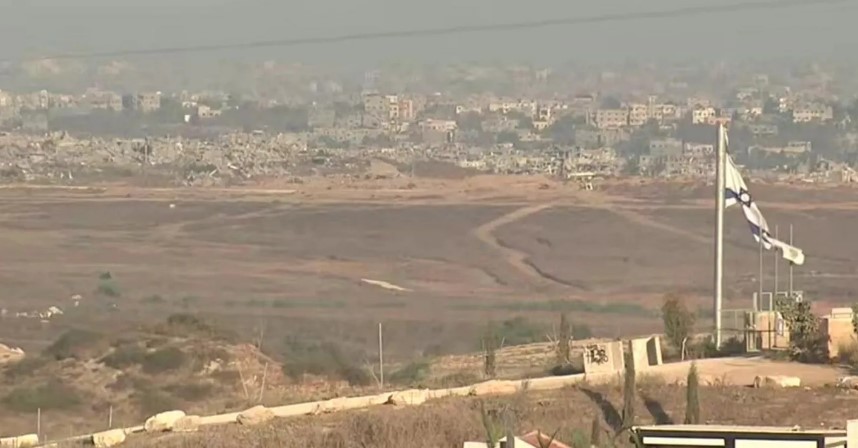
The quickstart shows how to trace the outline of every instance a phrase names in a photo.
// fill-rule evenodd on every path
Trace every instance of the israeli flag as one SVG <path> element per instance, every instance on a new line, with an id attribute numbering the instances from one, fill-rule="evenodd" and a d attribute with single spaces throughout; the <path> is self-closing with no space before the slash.
<path id="1" fill-rule="evenodd" d="M 771 234 L 767 223 L 759 208 L 753 199 L 736 165 L 728 153 L 726 157 L 725 176 L 725 208 L 738 204 L 742 205 L 743 212 L 750 227 L 755 240 L 768 250 L 779 250 L 782 254 L 783 258 L 796 265 L 802 265 L 804 261 L 804 252 L 798 248 L 774 238 Z"/>

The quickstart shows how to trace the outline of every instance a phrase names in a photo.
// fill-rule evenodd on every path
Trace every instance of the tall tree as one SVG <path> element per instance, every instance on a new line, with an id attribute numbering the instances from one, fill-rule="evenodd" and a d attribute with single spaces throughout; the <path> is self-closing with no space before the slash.
<path id="1" fill-rule="evenodd" d="M 635 425 L 635 405 L 636 383 L 636 374 L 631 344 L 629 345 L 624 356 L 625 360 L 624 383 L 623 395 L 622 430 L 629 430 Z"/>
<path id="2" fill-rule="evenodd" d="M 557 350 L 558 364 L 563 365 L 569 364 L 571 356 L 570 339 L 571 341 L 571 324 L 570 324 L 566 313 L 561 313 L 560 318 L 560 323 L 559 334 L 557 343 L 558 345 Z"/>
<path id="3" fill-rule="evenodd" d="M 484 373 L 487 378 L 494 378 L 496 375 L 496 352 L 498 343 L 497 340 L 497 332 L 493 322 L 489 322 L 484 335 L 482 343 L 484 352 Z"/>
<path id="4" fill-rule="evenodd" d="M 686 393 L 686 411 L 684 423 L 687 424 L 700 424 L 699 383 L 698 371 L 696 363 L 692 363 L 687 376 Z"/>
<path id="5" fill-rule="evenodd" d="M 695 320 L 695 316 L 687 307 L 684 298 L 677 294 L 672 293 L 665 296 L 662 308 L 662 316 L 665 334 L 668 340 L 675 349 L 682 349 L 683 343 L 690 335 L 693 330 Z"/>

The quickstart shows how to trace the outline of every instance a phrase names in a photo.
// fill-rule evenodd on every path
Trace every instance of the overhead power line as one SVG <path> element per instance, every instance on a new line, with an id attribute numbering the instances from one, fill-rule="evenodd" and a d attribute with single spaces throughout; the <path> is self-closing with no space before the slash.
<path id="1" fill-rule="evenodd" d="M 327 36 L 277 39 L 235 43 L 120 50 L 99 52 L 57 54 L 50 56 L 7 60 L 3 62 L 25 62 L 45 60 L 72 59 L 93 59 L 126 56 L 161 55 L 197 53 L 235 49 L 244 49 L 274 47 L 289 47 L 397 38 L 427 37 L 471 33 L 546 28 L 550 27 L 679 17 L 754 10 L 769 10 L 805 6 L 817 6 L 825 4 L 843 3 L 849 0 L 769 0 L 727 4 L 717 4 L 641 12 L 616 13 L 581 17 L 572 17 L 491 24 L 462 25 L 436 28 L 358 33 Z"/>

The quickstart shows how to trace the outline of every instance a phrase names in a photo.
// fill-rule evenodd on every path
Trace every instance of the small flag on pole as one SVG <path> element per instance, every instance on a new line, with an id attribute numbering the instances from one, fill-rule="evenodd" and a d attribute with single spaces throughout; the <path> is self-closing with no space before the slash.
<path id="1" fill-rule="evenodd" d="M 734 162 L 729 154 L 727 154 L 725 172 L 725 209 L 736 204 L 741 204 L 746 219 L 751 229 L 752 234 L 758 243 L 762 240 L 762 244 L 766 250 L 779 250 L 785 259 L 796 265 L 802 265 L 804 261 L 804 254 L 802 250 L 775 238 L 771 235 L 768 225 L 759 208 L 751 196 L 747 186 Z"/>

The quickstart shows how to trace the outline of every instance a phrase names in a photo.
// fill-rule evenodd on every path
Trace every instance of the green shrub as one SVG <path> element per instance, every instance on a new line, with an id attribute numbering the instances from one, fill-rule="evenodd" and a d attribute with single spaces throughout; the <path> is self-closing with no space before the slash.
<path id="1" fill-rule="evenodd" d="M 181 300 L 181 306 L 186 309 L 190 308 L 191 306 L 195 305 L 199 302 L 199 298 L 195 296 L 184 296 Z"/>
<path id="2" fill-rule="evenodd" d="M 52 344 L 43 351 L 44 356 L 57 360 L 61 360 L 70 358 L 81 359 L 85 359 L 94 352 L 106 345 L 106 340 L 102 334 L 87 330 L 76 329 L 72 329 L 63 334 Z"/>
<path id="3" fill-rule="evenodd" d="M 287 338 L 286 343 L 287 348 L 284 357 L 283 372 L 292 378 L 300 378 L 306 374 L 324 376 L 343 379 L 354 385 L 368 385 L 372 383 L 372 377 L 368 371 L 356 365 L 337 344 L 329 342 L 312 341 L 296 338 Z"/>
<path id="4" fill-rule="evenodd" d="M 838 346 L 838 360 L 842 363 L 847 365 L 854 369 L 858 366 L 858 345 L 853 340 L 848 342 L 841 342 Z"/>
<path id="5" fill-rule="evenodd" d="M 686 350 L 689 358 L 691 359 L 714 358 L 734 356 L 745 352 L 745 347 L 742 341 L 734 337 L 722 341 L 722 345 L 720 350 L 716 348 L 714 340 L 710 335 L 701 340 L 694 340 L 687 342 Z"/>
<path id="6" fill-rule="evenodd" d="M 23 412 L 28 413 L 35 412 L 39 409 L 43 410 L 68 410 L 79 406 L 82 402 L 76 390 L 64 385 L 57 381 L 53 381 L 36 387 L 21 387 L 14 389 L 7 395 L 2 400 L 6 408 L 18 412 Z"/>
<path id="7" fill-rule="evenodd" d="M 104 357 L 101 361 L 106 365 L 115 369 L 121 369 L 126 367 L 143 363 L 146 358 L 146 350 L 135 344 L 130 344 L 126 345 L 123 345 L 117 348 L 110 354 Z"/>
<path id="8" fill-rule="evenodd" d="M 460 372 L 457 372 L 446 375 L 439 379 L 438 382 L 441 388 L 449 388 L 469 386 L 480 382 L 481 378 L 476 374 L 471 372 L 464 371 Z"/>
<path id="9" fill-rule="evenodd" d="M 573 340 L 582 340 L 592 338 L 594 334 L 589 326 L 585 324 L 577 323 L 572 323 L 572 336 Z"/>
<path id="10" fill-rule="evenodd" d="M 583 373 L 583 369 L 577 367 L 570 363 L 566 363 L 553 366 L 550 370 L 550 374 L 556 376 L 564 376 L 576 374 Z"/>
<path id="11" fill-rule="evenodd" d="M 153 388 L 149 386 L 142 386 L 132 396 L 133 401 L 137 407 L 143 414 L 148 416 L 167 411 L 178 409 L 181 407 L 181 402 L 167 393 Z"/>
<path id="12" fill-rule="evenodd" d="M 206 322 L 194 315 L 186 313 L 177 313 L 169 316 L 167 320 L 167 325 L 181 329 L 185 329 L 198 332 L 206 332 L 211 330 L 211 328 Z"/>
<path id="13" fill-rule="evenodd" d="M 143 371 L 149 374 L 158 374 L 176 370 L 182 367 L 186 360 L 186 356 L 184 352 L 178 348 L 174 347 L 167 347 L 145 355 L 142 364 Z"/>
<path id="14" fill-rule="evenodd" d="M 235 333 L 217 327 L 194 315 L 189 313 L 177 313 L 169 316 L 165 324 L 155 328 L 155 331 L 161 334 L 169 336 L 186 337 L 196 336 L 208 339 L 228 340 L 235 340 Z"/>
<path id="15" fill-rule="evenodd" d="M 429 362 L 421 360 L 412 362 L 393 372 L 390 376 L 390 383 L 407 386 L 415 385 L 426 380 L 430 373 L 431 367 Z"/>
<path id="16" fill-rule="evenodd" d="M 214 380 L 223 384 L 228 385 L 233 385 L 238 383 L 241 379 L 241 375 L 238 371 L 232 370 L 219 370 L 211 373 L 210 377 Z"/>
<path id="17" fill-rule="evenodd" d="M 373 384 L 373 378 L 370 372 L 365 368 L 350 364 L 341 367 L 338 373 L 340 377 L 352 386 L 368 386 Z"/>
<path id="18" fill-rule="evenodd" d="M 653 311 L 635 303 L 621 302 L 615 302 L 601 303 L 579 300 L 572 300 L 556 299 L 547 301 L 535 302 L 514 302 L 490 305 L 491 307 L 501 309 L 518 312 L 529 311 L 570 312 L 581 312 L 607 314 L 646 315 L 647 316 L 654 315 Z M 457 306 L 457 308 L 480 308 L 486 305 L 472 305 L 466 304 Z"/>
<path id="19" fill-rule="evenodd" d="M 155 305 L 162 304 L 166 303 L 166 300 L 161 296 L 157 294 L 155 294 L 143 298 L 142 300 L 141 298 L 141 303 L 146 304 L 151 304 Z"/>
<path id="20" fill-rule="evenodd" d="M 98 285 L 96 290 L 96 294 L 102 296 L 112 298 L 117 298 L 121 296 L 121 292 L 118 286 L 113 279 L 107 280 L 101 280 Z"/>
<path id="21" fill-rule="evenodd" d="M 498 330 L 498 336 L 503 342 L 504 346 L 509 346 L 522 345 L 544 341 L 546 332 L 544 328 L 529 321 L 522 317 L 515 317 L 515 318 L 503 321 Z"/>
<path id="22" fill-rule="evenodd" d="M 165 387 L 164 390 L 174 396 L 181 398 L 182 400 L 194 402 L 203 400 L 210 397 L 213 388 L 212 384 L 202 383 L 183 383 L 175 384 Z"/>
<path id="23" fill-rule="evenodd" d="M 32 375 L 42 367 L 50 362 L 49 358 L 42 356 L 26 356 L 18 362 L 7 365 L 4 371 L 5 377 L 13 380 Z"/>
<path id="24" fill-rule="evenodd" d="M 577 429 L 573 430 L 571 441 L 571 446 L 574 448 L 591 448 L 590 440 L 587 435 L 583 430 L 575 428 Z"/>
<path id="25" fill-rule="evenodd" d="M 192 370 L 195 372 L 200 372 L 205 370 L 213 362 L 218 361 L 222 363 L 229 362 L 232 357 L 230 353 L 226 349 L 219 347 L 204 346 L 204 347 L 195 348 L 189 355 L 192 359 Z"/>

